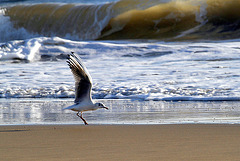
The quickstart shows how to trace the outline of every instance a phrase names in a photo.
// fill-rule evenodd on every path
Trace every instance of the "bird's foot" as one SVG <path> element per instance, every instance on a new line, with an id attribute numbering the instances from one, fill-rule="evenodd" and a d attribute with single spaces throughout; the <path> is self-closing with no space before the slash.
<path id="1" fill-rule="evenodd" d="M 88 124 L 85 120 L 84 123 L 85 125 L 89 125 Z"/>

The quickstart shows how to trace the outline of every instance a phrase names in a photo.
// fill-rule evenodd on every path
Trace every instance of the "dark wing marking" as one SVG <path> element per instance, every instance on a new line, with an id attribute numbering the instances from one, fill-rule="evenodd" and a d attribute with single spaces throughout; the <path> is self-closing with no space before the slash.
<path id="1" fill-rule="evenodd" d="M 68 55 L 68 60 L 67 62 L 74 76 L 75 80 L 75 103 L 78 103 L 84 100 L 85 99 L 90 100 L 91 98 L 91 89 L 92 87 L 91 78 L 86 68 L 83 64 L 80 58 L 78 57 L 72 52 L 72 54 Z"/>

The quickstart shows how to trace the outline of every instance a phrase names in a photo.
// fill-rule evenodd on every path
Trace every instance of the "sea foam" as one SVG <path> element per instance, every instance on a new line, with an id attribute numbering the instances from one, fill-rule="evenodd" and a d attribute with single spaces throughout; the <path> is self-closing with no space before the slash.
<path id="1" fill-rule="evenodd" d="M 157 42 L 111 41 L 75 41 L 54 37 L 51 38 L 43 37 L 28 39 L 21 41 L 13 41 L 2 44 L 0 49 L 1 81 L 0 97 L 5 98 L 25 97 L 52 98 L 74 97 L 74 80 L 66 61 L 67 54 L 74 52 L 80 56 L 87 67 L 93 79 L 93 97 L 96 99 L 127 99 L 150 100 L 228 100 L 239 100 L 240 91 L 239 78 L 240 61 L 239 54 L 239 40 L 232 41 L 200 42 L 193 43 L 181 42 Z"/>

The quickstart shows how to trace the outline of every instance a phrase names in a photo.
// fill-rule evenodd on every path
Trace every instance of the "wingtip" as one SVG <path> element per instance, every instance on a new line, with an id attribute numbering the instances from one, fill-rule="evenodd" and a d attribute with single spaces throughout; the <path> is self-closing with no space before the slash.
<path id="1" fill-rule="evenodd" d="M 72 51 L 70 55 L 69 53 L 69 58 L 71 56 L 75 57 L 75 53 L 73 52 Z"/>
<path id="2" fill-rule="evenodd" d="M 72 53 L 67 55 L 67 60 L 68 58 L 69 62 L 74 58 L 76 57 L 74 53 L 75 52 L 70 52 Z"/>

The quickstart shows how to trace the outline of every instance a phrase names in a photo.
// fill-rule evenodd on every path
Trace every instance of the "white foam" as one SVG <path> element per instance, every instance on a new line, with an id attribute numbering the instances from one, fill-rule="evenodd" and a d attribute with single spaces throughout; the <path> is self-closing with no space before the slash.
<path id="1" fill-rule="evenodd" d="M 30 33 L 23 28 L 14 28 L 14 27 L 8 16 L 5 16 L 5 13 L 6 9 L 2 8 L 2 9 L 0 8 L 0 39 L 0 43 L 3 42 L 5 42 L 13 40 L 21 40 L 36 37 L 37 35 L 38 34 L 34 34 Z"/>
<path id="2" fill-rule="evenodd" d="M 208 100 L 239 100 L 240 92 L 239 74 L 240 66 L 239 50 L 240 43 L 238 40 L 234 41 L 226 41 L 194 43 L 185 43 L 143 42 L 145 43 L 126 41 L 74 41 L 63 39 L 56 37 L 51 38 L 41 37 L 21 41 L 14 41 L 4 44 L 0 51 L 0 60 L 16 58 L 29 60 L 31 63 L 12 64 L 11 61 L 0 61 L 1 70 L 0 97 L 50 97 L 55 98 L 70 97 L 74 97 L 74 82 L 73 77 L 66 63 L 66 55 L 72 51 L 80 55 L 87 67 L 93 79 L 93 98 L 104 98 L 150 100 Z"/>
<path id="3" fill-rule="evenodd" d="M 37 54 L 39 50 L 39 48 L 42 46 L 41 41 L 43 40 L 36 38 L 32 39 L 30 39 L 23 41 L 14 41 L 7 43 L 1 45 L 0 54 L 0 60 L 4 60 L 19 59 L 32 61 L 35 59 L 37 59 Z"/>

